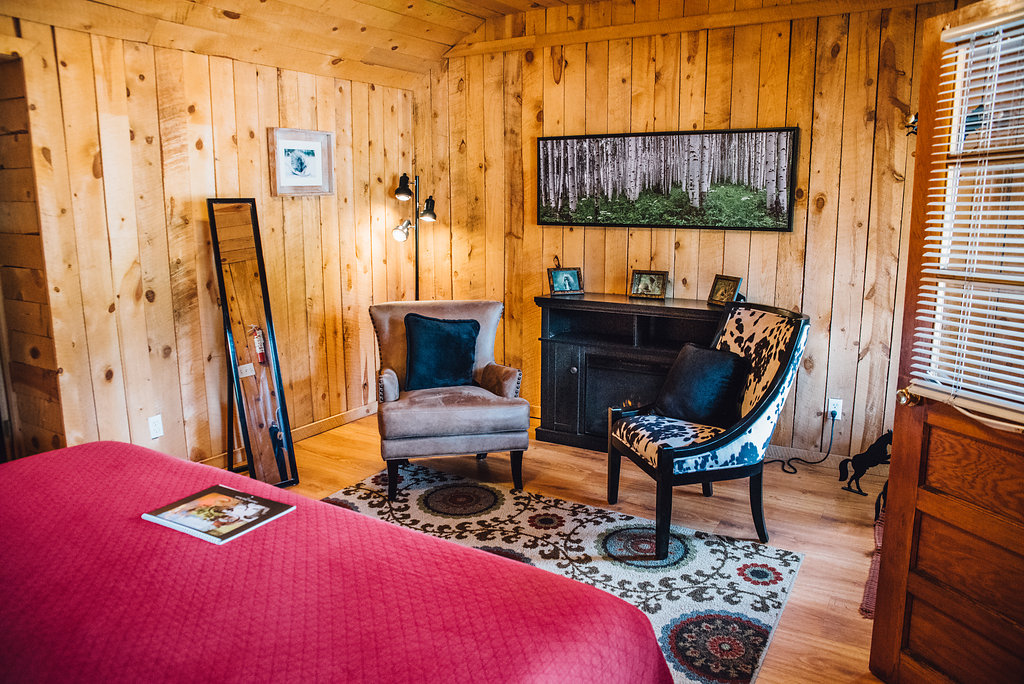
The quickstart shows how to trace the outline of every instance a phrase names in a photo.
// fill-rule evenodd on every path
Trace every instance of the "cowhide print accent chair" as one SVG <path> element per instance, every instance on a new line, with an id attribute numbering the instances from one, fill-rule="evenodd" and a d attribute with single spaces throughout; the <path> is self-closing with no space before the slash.
<path id="1" fill-rule="evenodd" d="M 745 303 L 730 303 L 725 310 L 711 347 L 740 354 L 748 360 L 750 369 L 743 390 L 739 422 L 728 428 L 698 424 L 653 414 L 650 406 L 633 409 L 610 408 L 609 415 L 608 460 L 608 502 L 617 502 L 620 455 L 625 455 L 656 481 L 656 557 L 663 560 L 668 554 L 673 486 L 701 483 L 705 496 L 712 496 L 712 482 L 749 477 L 750 505 L 758 538 L 762 543 L 768 540 L 762 505 L 762 471 L 765 454 L 787 395 L 794 380 L 807 338 L 810 323 L 807 316 L 769 306 Z"/>
<path id="2" fill-rule="evenodd" d="M 529 403 L 519 395 L 523 371 L 495 363 L 494 350 L 497 328 L 504 306 L 496 301 L 439 301 L 385 302 L 370 306 L 369 311 L 378 342 L 380 360 L 377 415 L 382 457 L 387 464 L 389 501 L 396 498 L 400 467 L 411 458 L 473 454 L 482 459 L 489 452 L 510 452 L 513 485 L 522 490 L 522 457 L 529 444 Z M 471 384 L 447 387 L 406 390 L 408 353 L 405 317 L 410 312 L 433 318 L 461 321 L 471 319 L 479 322 Z"/>

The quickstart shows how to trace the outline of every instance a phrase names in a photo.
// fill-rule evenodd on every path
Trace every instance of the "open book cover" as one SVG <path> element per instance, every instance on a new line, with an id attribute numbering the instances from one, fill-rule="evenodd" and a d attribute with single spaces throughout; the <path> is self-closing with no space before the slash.
<path id="1" fill-rule="evenodd" d="M 222 485 L 216 485 L 147 513 L 142 514 L 142 518 L 221 545 L 294 509 L 294 505 L 289 505 L 238 491 Z"/>

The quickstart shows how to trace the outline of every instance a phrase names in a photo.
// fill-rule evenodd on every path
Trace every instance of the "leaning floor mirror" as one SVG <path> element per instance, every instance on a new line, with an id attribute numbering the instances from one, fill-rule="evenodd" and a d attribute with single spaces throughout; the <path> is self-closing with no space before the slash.
<path id="1" fill-rule="evenodd" d="M 228 467 L 233 470 L 248 470 L 250 477 L 279 486 L 290 486 L 298 483 L 295 455 L 285 401 L 260 239 L 255 199 L 219 199 L 209 198 L 207 204 L 228 350 L 231 387 L 228 392 L 229 416 L 237 401 L 239 426 L 246 457 L 245 469 L 234 466 L 233 430 L 228 431 Z"/>

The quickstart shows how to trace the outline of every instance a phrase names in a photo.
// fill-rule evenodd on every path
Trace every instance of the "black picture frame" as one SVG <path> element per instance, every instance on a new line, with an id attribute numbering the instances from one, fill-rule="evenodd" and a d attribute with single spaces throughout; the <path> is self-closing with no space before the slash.
<path id="1" fill-rule="evenodd" d="M 642 270 L 636 269 L 631 272 L 630 297 L 636 298 L 659 299 L 665 299 L 668 285 L 668 271 L 656 270 Z"/>
<path id="2" fill-rule="evenodd" d="M 727 303 L 738 299 L 742 278 L 738 277 L 717 274 L 710 289 L 707 301 L 709 305 L 714 305 L 723 306 Z"/>
<path id="3" fill-rule="evenodd" d="M 583 294 L 583 278 L 581 268 L 575 267 L 561 267 L 557 268 L 548 268 L 548 274 L 550 294 L 555 296 L 568 295 Z"/>
<path id="4" fill-rule="evenodd" d="M 799 136 L 797 127 L 539 137 L 537 151 L 537 223 L 541 225 L 674 228 L 792 232 Z"/>

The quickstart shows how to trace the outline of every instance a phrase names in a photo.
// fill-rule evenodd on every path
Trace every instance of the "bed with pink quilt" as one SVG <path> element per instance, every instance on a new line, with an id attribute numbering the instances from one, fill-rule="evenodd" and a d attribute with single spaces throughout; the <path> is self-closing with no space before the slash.
<path id="1" fill-rule="evenodd" d="M 669 682 L 670 674 L 647 618 L 634 607 L 600 590 L 523 564 L 398 527 L 221 470 L 189 463 L 138 446 L 101 441 L 0 464 L 0 680 L 7 682 L 581 682 Z M 139 515 L 217 483 L 294 505 L 297 509 L 221 546 L 141 519 Z"/>

